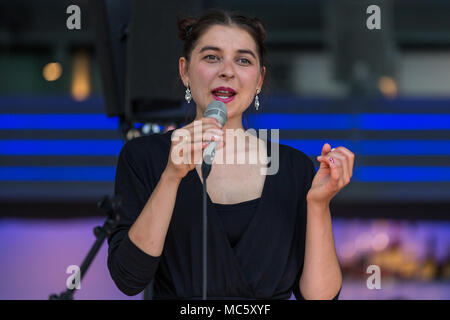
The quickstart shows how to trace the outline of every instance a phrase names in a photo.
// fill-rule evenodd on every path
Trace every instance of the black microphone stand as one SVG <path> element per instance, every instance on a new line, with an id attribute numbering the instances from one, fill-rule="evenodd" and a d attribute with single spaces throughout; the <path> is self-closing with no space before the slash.
<path id="1" fill-rule="evenodd" d="M 203 300 L 207 300 L 207 188 L 206 181 L 211 169 L 212 164 L 208 164 L 203 161 L 201 169 L 202 169 L 203 189 L 203 296 Z"/>
<path id="2" fill-rule="evenodd" d="M 94 235 L 96 236 L 96 240 L 87 255 L 85 259 L 84 259 L 80 268 L 80 281 L 86 273 L 91 263 L 92 262 L 106 237 L 109 236 L 112 230 L 117 224 L 119 220 L 119 216 L 116 211 L 121 204 L 121 200 L 117 196 L 113 197 L 113 200 L 111 201 L 108 196 L 104 196 L 103 199 L 98 202 L 97 205 L 101 210 L 105 211 L 107 218 L 105 222 L 102 227 L 98 226 L 94 228 Z M 49 296 L 49 300 L 73 300 L 73 296 L 75 292 L 76 288 L 68 289 L 59 295 L 53 294 Z"/>

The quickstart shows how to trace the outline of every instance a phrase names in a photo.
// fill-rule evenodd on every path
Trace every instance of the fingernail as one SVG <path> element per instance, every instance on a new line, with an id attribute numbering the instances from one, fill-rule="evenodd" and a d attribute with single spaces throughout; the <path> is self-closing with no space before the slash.
<path id="1" fill-rule="evenodd" d="M 329 160 L 329 161 L 334 164 L 334 160 L 331 156 Z"/>

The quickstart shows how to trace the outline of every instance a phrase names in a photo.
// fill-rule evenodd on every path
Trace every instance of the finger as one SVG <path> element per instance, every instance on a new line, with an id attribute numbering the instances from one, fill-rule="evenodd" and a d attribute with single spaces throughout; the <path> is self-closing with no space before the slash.
<path id="1" fill-rule="evenodd" d="M 211 135 L 223 136 L 223 130 L 216 128 L 216 125 L 208 124 L 210 125 L 199 127 L 192 127 L 189 129 L 184 128 L 175 134 L 175 141 L 182 139 L 183 142 L 196 142 L 204 140 L 211 140 Z M 205 135 L 206 131 L 208 133 Z"/>
<path id="2" fill-rule="evenodd" d="M 204 119 L 208 119 L 208 121 L 212 121 L 210 122 L 214 123 L 220 127 L 222 127 L 221 123 L 216 119 L 214 118 L 208 118 L 210 117 Z"/>
<path id="3" fill-rule="evenodd" d="M 215 124 L 208 123 L 208 124 L 198 126 L 190 129 L 191 134 L 193 137 L 197 137 L 204 133 L 208 131 L 212 131 L 219 135 L 223 135 L 224 133 L 224 131 Z"/>
<path id="4" fill-rule="evenodd" d="M 352 178 L 353 168 L 353 161 L 349 155 L 340 149 L 336 149 L 336 152 L 344 157 L 344 161 L 346 173 L 346 175 L 348 178 L 347 183 L 350 182 L 351 176 Z"/>
<path id="5" fill-rule="evenodd" d="M 325 143 L 322 148 L 321 155 L 324 156 L 330 152 L 331 151 L 331 147 L 330 144 L 326 143 Z"/>
<path id="6" fill-rule="evenodd" d="M 198 131 L 202 131 L 209 128 L 214 128 L 221 129 L 220 126 L 217 125 L 217 123 L 208 121 L 209 122 L 202 123 L 204 122 L 199 122 L 194 125 L 188 129 L 191 130 L 193 133 L 193 130 Z"/>
<path id="7" fill-rule="evenodd" d="M 203 133 L 203 135 L 196 134 L 192 142 L 200 142 L 209 141 L 207 142 L 214 141 L 219 141 L 223 140 L 223 135 L 216 131 L 212 129 L 210 129 L 210 131 Z"/>
<path id="8" fill-rule="evenodd" d="M 203 133 L 202 139 L 205 140 L 209 141 L 213 140 L 212 138 L 214 137 L 216 141 L 219 140 L 223 140 L 223 132 L 222 132 L 218 129 L 209 129 Z"/>
<path id="9" fill-rule="evenodd" d="M 186 129 L 184 127 L 173 131 L 173 132 L 171 136 L 171 141 L 176 144 L 181 143 L 182 143 L 187 140 L 188 141 L 190 141 L 190 137 L 191 135 L 190 130 Z"/>
<path id="10" fill-rule="evenodd" d="M 340 180 L 342 184 L 342 186 L 346 185 L 350 181 L 350 177 L 349 172 L 348 163 L 347 159 L 345 155 L 340 153 L 336 150 L 334 151 L 329 153 L 329 156 L 338 161 L 338 167 L 340 168 L 340 172 L 341 178 Z"/>
<path id="11" fill-rule="evenodd" d="M 323 164 L 325 167 L 330 169 L 330 180 L 332 185 L 337 189 L 339 185 L 341 175 L 337 159 L 335 159 L 331 156 L 318 156 L 317 159 L 321 164 L 321 168 Z M 331 158 L 333 158 L 334 159 L 332 161 Z"/>
<path id="12" fill-rule="evenodd" d="M 341 147 L 336 148 L 336 151 L 340 152 L 346 155 L 347 157 L 347 161 L 349 165 L 349 174 L 351 178 L 353 174 L 354 161 L 355 157 L 355 155 L 351 151 L 344 147 L 340 146 Z"/>
<path id="13" fill-rule="evenodd" d="M 214 118 L 208 117 L 202 117 L 198 123 L 200 123 L 204 125 L 210 124 L 215 125 L 220 128 L 222 127 L 222 126 L 218 120 Z"/>
<path id="14" fill-rule="evenodd" d="M 224 147 L 225 145 L 225 141 L 221 140 L 222 141 L 218 141 L 216 145 L 216 150 L 218 150 Z"/>
<path id="15" fill-rule="evenodd" d="M 334 152 L 330 152 L 329 154 L 324 157 L 325 161 L 330 164 L 330 168 L 332 164 L 336 169 L 338 176 L 338 186 L 340 187 L 345 184 L 345 175 L 344 171 L 343 162 L 345 162 L 343 156 L 339 155 Z"/>
<path id="16" fill-rule="evenodd" d="M 200 142 L 193 142 L 183 148 L 183 159 L 185 162 L 185 164 L 189 164 L 189 165 L 202 163 L 203 149 L 210 143 L 208 142 L 204 142 L 198 141 Z M 185 154 L 184 150 L 186 150 Z"/>
<path id="17" fill-rule="evenodd" d="M 210 141 L 204 141 L 192 142 L 190 147 L 192 152 L 196 150 L 202 150 L 204 149 L 214 141 L 214 140 Z M 222 140 L 218 140 L 220 141 L 215 141 L 216 143 L 216 150 L 219 149 L 225 145 L 225 142 Z"/>
<path id="18" fill-rule="evenodd" d="M 331 178 L 330 180 L 332 184 L 335 188 L 338 188 L 340 178 L 340 174 L 338 164 L 335 160 L 331 161 L 330 160 L 331 157 L 327 156 L 325 156 L 325 158 L 327 161 L 327 163 L 330 168 L 331 173 L 330 174 Z"/>

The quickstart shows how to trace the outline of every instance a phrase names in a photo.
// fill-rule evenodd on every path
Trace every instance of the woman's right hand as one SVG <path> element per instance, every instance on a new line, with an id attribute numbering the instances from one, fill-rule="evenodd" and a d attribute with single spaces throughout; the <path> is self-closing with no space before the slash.
<path id="1" fill-rule="evenodd" d="M 195 168 L 197 163 L 202 163 L 203 157 L 203 149 L 207 147 L 211 141 L 217 141 L 216 151 L 224 146 L 223 136 L 223 132 L 219 123 L 216 119 L 203 117 L 199 120 L 194 121 L 187 125 L 172 132 L 171 145 L 168 162 L 165 171 L 170 174 L 170 176 L 175 177 L 180 180 L 186 176 L 188 172 Z M 196 134 L 194 136 L 194 129 Z"/>

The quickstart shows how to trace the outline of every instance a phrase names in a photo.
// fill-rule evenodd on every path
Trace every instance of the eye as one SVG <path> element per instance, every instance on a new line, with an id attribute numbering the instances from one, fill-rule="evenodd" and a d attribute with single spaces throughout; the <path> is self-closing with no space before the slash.
<path id="1" fill-rule="evenodd" d="M 238 60 L 243 61 L 244 61 L 244 64 L 251 64 L 251 63 L 248 59 L 244 58 L 242 58 Z"/>
<path id="2" fill-rule="evenodd" d="M 209 57 L 218 58 L 216 56 L 212 55 L 208 55 L 204 57 L 206 58 L 204 59 L 210 60 L 212 59 L 208 59 Z M 213 60 L 214 60 L 214 59 L 213 58 Z"/>

